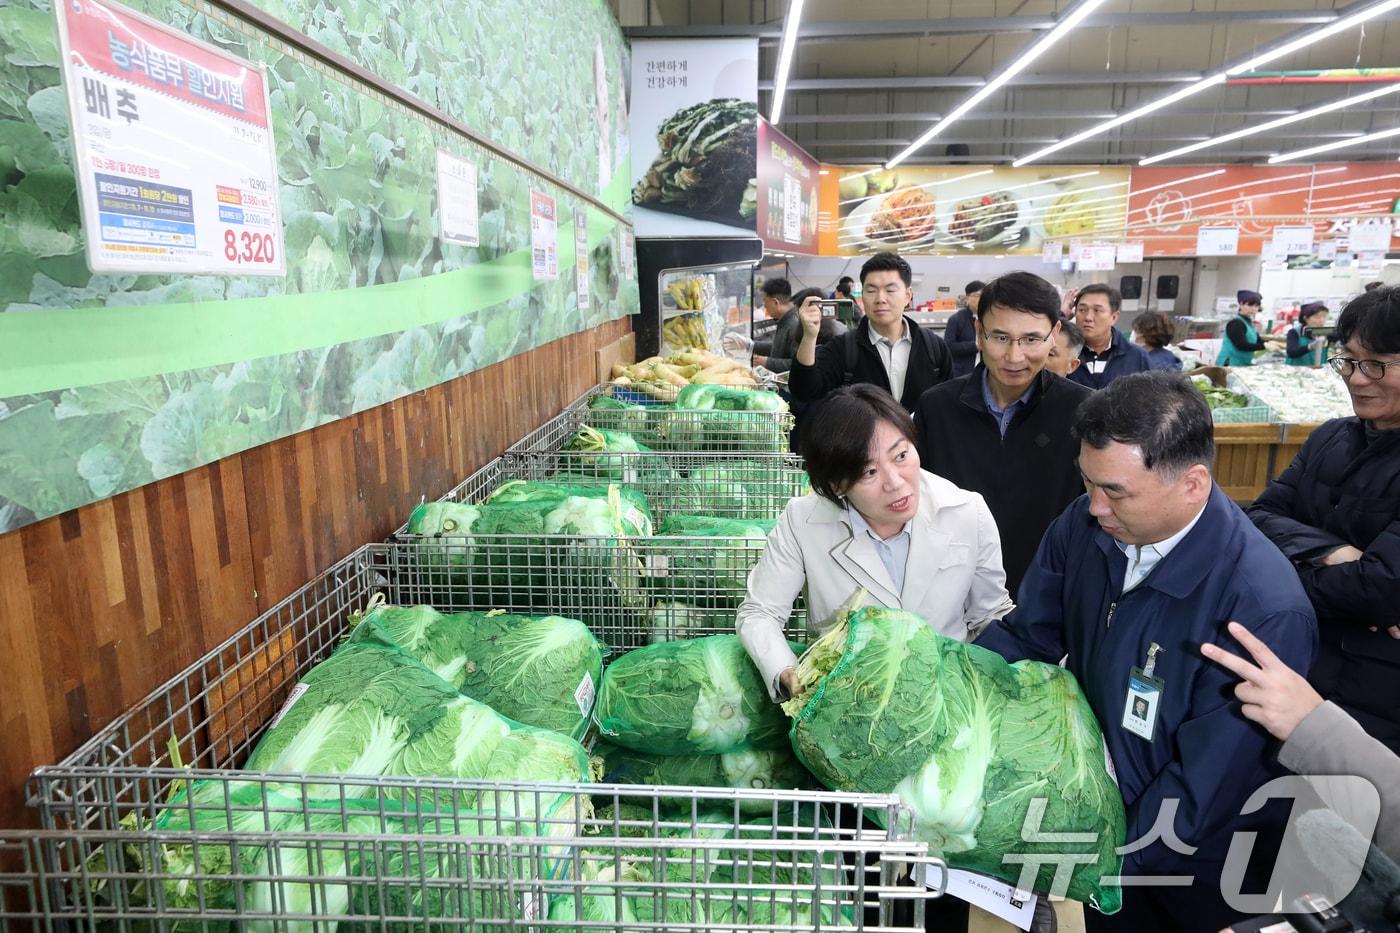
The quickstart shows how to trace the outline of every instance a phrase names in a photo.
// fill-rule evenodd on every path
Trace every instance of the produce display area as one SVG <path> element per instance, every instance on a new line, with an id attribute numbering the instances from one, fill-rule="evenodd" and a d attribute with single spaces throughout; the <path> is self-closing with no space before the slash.
<path id="1" fill-rule="evenodd" d="M 1214 386 L 1203 389 L 1216 417 L 1215 436 L 1218 454 L 1213 476 L 1226 494 L 1241 504 L 1254 500 L 1291 462 L 1313 430 L 1324 421 L 1354 414 L 1344 382 L 1330 368 L 1295 367 L 1280 365 L 1263 365 L 1226 371 L 1209 366 L 1193 379 L 1210 381 Z M 1242 414 L 1249 414 L 1248 419 L 1235 420 Z"/>

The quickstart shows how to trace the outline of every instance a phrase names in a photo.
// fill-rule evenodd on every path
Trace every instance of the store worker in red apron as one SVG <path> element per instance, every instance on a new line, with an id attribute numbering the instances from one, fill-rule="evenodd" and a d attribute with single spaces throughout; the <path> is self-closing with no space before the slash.
<path id="1" fill-rule="evenodd" d="M 1241 290 L 1237 292 L 1238 315 L 1227 323 L 1215 365 L 1241 367 L 1253 365 L 1254 353 L 1267 349 L 1266 344 L 1261 339 L 1254 325 L 1254 320 L 1261 307 L 1262 297 L 1257 291 Z"/>

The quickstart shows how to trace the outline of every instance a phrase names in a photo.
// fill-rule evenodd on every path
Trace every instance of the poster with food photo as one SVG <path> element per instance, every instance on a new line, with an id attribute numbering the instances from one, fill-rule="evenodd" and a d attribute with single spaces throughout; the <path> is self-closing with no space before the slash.
<path id="1" fill-rule="evenodd" d="M 1040 254 L 1042 241 L 1077 238 L 1110 240 L 1122 236 L 1129 190 L 1129 168 L 1063 166 L 1017 168 L 972 166 L 844 166 L 836 186 L 837 204 L 821 206 L 823 211 L 839 218 L 823 251 L 854 256 L 891 248 L 907 254 Z"/>
<path id="2" fill-rule="evenodd" d="M 630 126 L 631 130 L 632 200 L 636 233 L 641 237 L 690 236 L 753 236 L 756 224 L 758 135 L 756 39 L 702 40 L 638 40 L 632 45 Z"/>

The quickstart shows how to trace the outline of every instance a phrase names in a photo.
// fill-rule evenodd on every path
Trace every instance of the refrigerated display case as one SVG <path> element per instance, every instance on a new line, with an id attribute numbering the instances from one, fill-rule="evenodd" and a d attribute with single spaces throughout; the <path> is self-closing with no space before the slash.
<path id="1" fill-rule="evenodd" d="M 641 308 L 634 325 L 638 358 L 668 354 L 699 346 L 717 354 L 724 354 L 723 337 L 725 333 L 739 333 L 749 337 L 753 313 L 754 275 L 763 252 L 760 239 L 645 239 L 637 242 Z"/>

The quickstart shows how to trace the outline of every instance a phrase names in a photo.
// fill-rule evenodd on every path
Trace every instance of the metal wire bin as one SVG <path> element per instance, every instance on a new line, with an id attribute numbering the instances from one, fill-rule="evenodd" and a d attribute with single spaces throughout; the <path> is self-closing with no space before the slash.
<path id="1" fill-rule="evenodd" d="M 636 392 L 610 384 L 602 384 L 590 390 L 555 417 L 507 449 L 506 454 L 553 452 L 561 449 L 584 426 L 629 434 L 645 447 L 660 451 L 690 451 L 786 453 L 794 418 L 789 412 L 700 410 L 681 410 L 654 400 L 644 403 L 637 401 Z M 606 398 L 641 406 L 622 409 L 593 407 L 596 398 Z"/>
<path id="2" fill-rule="evenodd" d="M 348 627 L 348 614 L 378 593 L 404 603 L 395 556 L 410 548 L 371 544 L 255 621 L 99 733 L 63 763 L 34 772 L 27 789 L 48 833 L 11 835 L 0 843 L 21 870 L 0 878 L 11 894 L 4 916 L 9 928 L 52 928 L 69 920 L 82 927 L 225 929 L 227 923 L 254 922 L 284 929 L 330 928 L 336 922 L 392 929 L 623 929 L 619 919 L 661 904 L 666 910 L 625 929 L 710 930 L 920 929 L 920 923 L 894 917 L 895 902 L 924 894 L 895 886 L 896 864 L 921 860 L 926 847 L 908 840 L 913 818 L 892 796 L 718 789 L 522 784 L 436 779 L 331 777 L 234 771 L 297 680 L 335 648 Z M 875 903 L 881 923 L 866 927 L 866 902 Z"/>

